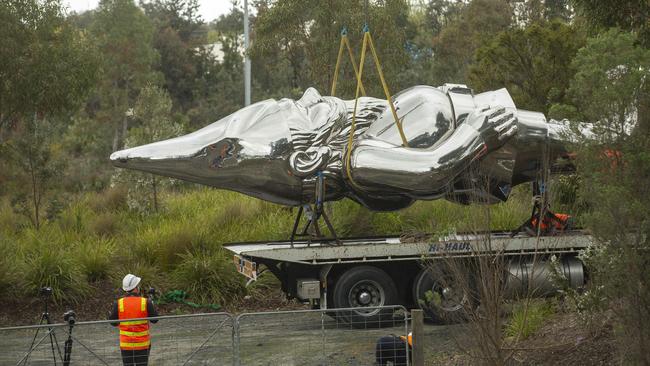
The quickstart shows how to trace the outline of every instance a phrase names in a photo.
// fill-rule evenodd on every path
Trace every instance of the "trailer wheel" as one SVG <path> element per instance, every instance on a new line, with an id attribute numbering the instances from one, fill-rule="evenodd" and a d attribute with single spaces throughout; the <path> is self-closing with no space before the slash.
<path id="1" fill-rule="evenodd" d="M 453 278 L 449 272 L 444 270 L 443 266 L 426 267 L 421 270 L 415 279 L 413 286 L 413 297 L 416 303 L 424 312 L 426 316 L 436 323 L 445 324 L 461 322 L 467 319 L 467 312 L 475 303 L 475 297 L 473 291 L 475 285 L 471 275 L 461 280 Z"/>
<path id="2" fill-rule="evenodd" d="M 359 310 L 349 311 L 340 311 L 335 315 L 356 328 L 369 328 L 385 326 L 393 323 L 393 311 L 385 309 L 362 309 L 366 307 L 375 307 L 394 304 L 398 304 L 398 292 L 394 282 L 388 274 L 379 268 L 371 266 L 350 267 L 337 281 L 334 286 L 333 299 L 335 308 L 359 308 Z"/>

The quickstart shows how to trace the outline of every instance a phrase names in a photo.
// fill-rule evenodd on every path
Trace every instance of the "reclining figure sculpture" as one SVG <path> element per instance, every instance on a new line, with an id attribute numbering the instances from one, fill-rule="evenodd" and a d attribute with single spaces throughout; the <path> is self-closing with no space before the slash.
<path id="1" fill-rule="evenodd" d="M 544 155 L 552 162 L 567 154 L 564 124 L 547 122 L 542 113 L 517 109 L 505 88 L 475 95 L 464 85 L 446 84 L 442 87 L 416 86 L 400 92 L 392 98 L 408 144 L 402 147 L 402 140 L 386 100 L 364 97 L 358 101 L 353 143 L 347 145 L 355 102 L 321 95 L 310 87 L 299 100 L 267 100 L 253 104 L 190 134 L 113 153 L 110 158 L 116 167 L 138 170 L 235 191 L 276 203 L 294 206 L 314 202 L 318 177 L 324 177 L 323 200 L 330 201 L 348 197 L 373 210 L 394 210 L 406 207 L 416 200 L 447 199 L 461 204 L 476 201 L 491 203 L 507 200 L 512 186 L 536 180 Z M 489 184 L 483 186 L 472 183 L 477 173 L 488 178 Z M 350 158 L 345 158 L 350 147 Z"/>

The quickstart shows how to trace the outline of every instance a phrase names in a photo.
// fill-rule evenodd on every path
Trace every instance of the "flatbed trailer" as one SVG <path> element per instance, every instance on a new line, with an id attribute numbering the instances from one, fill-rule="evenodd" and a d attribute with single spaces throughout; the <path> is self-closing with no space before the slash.
<path id="1" fill-rule="evenodd" d="M 439 237 L 429 235 L 331 239 L 295 241 L 256 242 L 227 244 L 225 248 L 234 254 L 234 262 L 239 272 L 254 281 L 261 272 L 269 270 L 281 281 L 283 291 L 291 298 L 296 298 L 323 309 L 361 307 L 399 304 L 409 307 L 422 306 L 427 291 L 438 292 L 443 298 L 454 292 L 447 284 L 443 284 L 432 269 L 439 263 L 448 263 L 486 256 L 502 256 L 506 261 L 504 266 L 506 287 L 514 296 L 523 287 L 534 286 L 538 295 L 553 292 L 554 286 L 550 278 L 549 259 L 555 255 L 559 260 L 559 265 L 571 287 L 577 288 L 585 283 L 585 272 L 577 254 L 592 244 L 592 237 L 586 232 L 579 230 L 569 230 L 556 235 L 533 237 L 523 234 L 513 235 L 509 232 L 498 232 L 471 234 L 456 234 Z M 463 306 L 434 306 L 433 315 L 431 308 L 427 309 L 429 314 L 440 321 Z M 376 313 L 359 311 L 359 315 L 370 318 L 380 316 Z"/>

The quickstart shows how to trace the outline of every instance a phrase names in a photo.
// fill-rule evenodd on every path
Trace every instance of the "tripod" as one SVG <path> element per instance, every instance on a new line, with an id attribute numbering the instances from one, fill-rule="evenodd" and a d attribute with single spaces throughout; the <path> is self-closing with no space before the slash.
<path id="1" fill-rule="evenodd" d="M 48 326 L 48 332 L 37 344 L 36 341 L 41 327 L 37 328 L 30 346 L 27 353 L 24 357 L 23 361 L 18 363 L 19 364 L 27 365 L 28 360 L 30 355 L 34 350 L 45 338 L 49 336 L 50 345 L 51 347 L 53 360 L 55 366 L 57 363 L 57 359 L 56 355 L 58 352 L 59 359 L 63 360 L 56 335 L 54 332 L 54 328 Z M 41 289 L 40 293 L 44 300 L 44 311 L 41 315 L 40 320 L 38 325 L 42 325 L 45 321 L 47 325 L 52 323 L 49 315 L 48 308 L 49 300 L 52 294 L 52 289 L 49 287 L 45 287 Z"/>

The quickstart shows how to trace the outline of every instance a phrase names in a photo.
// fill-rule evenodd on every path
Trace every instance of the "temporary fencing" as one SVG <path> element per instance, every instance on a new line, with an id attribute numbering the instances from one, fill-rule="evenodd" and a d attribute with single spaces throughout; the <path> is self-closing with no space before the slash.
<path id="1" fill-rule="evenodd" d="M 70 365 L 121 365 L 121 359 L 117 328 L 110 325 L 115 321 L 104 320 L 83 322 L 4 328 L 0 328 L 0 365 L 58 365 L 64 362 L 66 341 L 71 342 Z M 158 322 L 150 327 L 152 346 L 149 365 L 233 365 L 233 317 L 226 313 L 195 314 L 141 318 Z"/>
<path id="2" fill-rule="evenodd" d="M 152 342 L 149 365 L 224 365 L 228 366 L 283 365 L 338 365 L 353 366 L 374 364 L 376 342 L 383 336 L 408 334 L 408 313 L 403 306 L 383 306 L 385 307 L 284 311 L 239 314 L 236 318 L 227 313 L 210 313 L 164 316 L 142 319 L 158 321 L 150 327 Z M 102 320 L 15 327 L 0 328 L 0 365 L 65 365 L 66 346 L 70 345 L 70 365 L 122 365 L 117 328 L 110 325 L 116 321 Z M 405 357 L 410 351 L 405 342 L 395 342 L 395 349 L 384 348 L 385 353 Z M 369 318 L 362 313 L 377 315 Z"/>
<path id="3" fill-rule="evenodd" d="M 386 306 L 381 307 L 348 308 L 343 309 L 286 311 L 253 313 L 240 314 L 236 319 L 235 345 L 240 359 L 236 366 L 297 365 L 341 365 L 350 366 L 371 365 L 375 364 L 375 349 L 377 340 L 383 336 L 394 334 L 396 336 L 408 334 L 408 313 L 403 306 Z M 396 343 L 395 349 L 384 349 L 388 353 L 408 355 L 409 350 L 406 343 Z M 358 315 L 362 313 L 376 313 L 375 318 Z"/>

